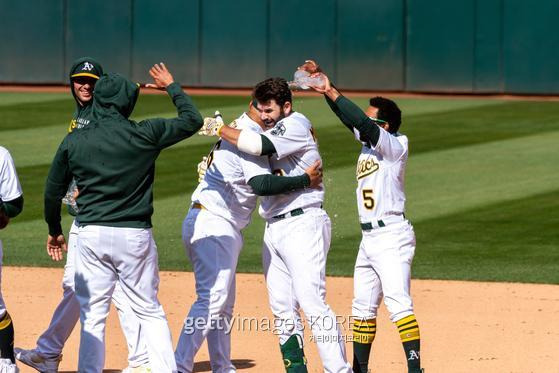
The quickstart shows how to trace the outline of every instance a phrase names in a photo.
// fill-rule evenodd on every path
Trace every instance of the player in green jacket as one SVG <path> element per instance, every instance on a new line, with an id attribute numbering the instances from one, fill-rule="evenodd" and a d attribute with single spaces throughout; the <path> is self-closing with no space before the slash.
<path id="1" fill-rule="evenodd" d="M 60 223 L 60 203 L 72 178 L 76 179 L 80 193 L 77 199 L 79 228 L 79 239 L 76 263 L 75 288 L 80 307 L 82 327 L 78 371 L 101 372 L 104 364 L 104 327 L 115 283 L 119 283 L 141 325 L 147 346 L 152 372 L 171 372 L 176 370 L 170 333 L 164 312 L 157 298 L 159 278 L 158 273 L 157 252 L 151 229 L 151 224 L 155 162 L 161 150 L 195 134 L 202 125 L 202 118 L 189 97 L 182 90 L 162 63 L 149 70 L 157 87 L 166 89 L 178 110 L 178 117 L 172 119 L 152 118 L 137 123 L 128 119 L 139 95 L 139 86 L 118 74 L 103 75 L 95 87 L 90 123 L 82 129 L 68 134 L 58 149 L 50 170 L 45 189 L 45 218 L 49 227 L 47 250 L 51 256 L 58 256 L 64 248 L 65 241 Z"/>

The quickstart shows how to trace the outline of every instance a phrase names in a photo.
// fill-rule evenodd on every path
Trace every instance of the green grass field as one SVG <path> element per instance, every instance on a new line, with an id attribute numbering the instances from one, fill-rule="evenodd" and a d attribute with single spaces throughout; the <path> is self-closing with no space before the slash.
<path id="1" fill-rule="evenodd" d="M 410 155 L 406 183 L 408 201 L 406 214 L 414 224 L 417 237 L 417 247 L 413 270 L 413 278 L 530 282 L 559 284 L 559 114 L 559 102 L 539 101 L 511 101 L 475 98 L 396 98 L 404 113 L 404 124 L 400 130 L 410 138 Z M 48 229 L 42 218 L 42 199 L 45 180 L 54 152 L 64 136 L 74 107 L 71 94 L 19 93 L 0 93 L 0 145 L 9 149 L 15 160 L 24 190 L 25 211 L 0 233 L 4 246 L 4 264 L 9 265 L 40 266 L 58 266 L 47 257 L 44 246 Z M 324 161 L 326 194 L 325 207 L 333 221 L 332 244 L 328 260 L 328 274 L 351 276 L 361 234 L 358 223 L 355 199 L 355 166 L 360 147 L 320 97 L 295 97 L 294 108 L 304 114 L 314 123 Z M 196 164 L 209 150 L 214 140 L 196 136 L 162 152 L 156 168 L 154 230 L 160 254 L 160 268 L 166 270 L 191 270 L 180 241 L 181 224 L 197 181 Z M 245 244 L 239 264 L 239 272 L 259 272 L 263 222 L 255 213 L 252 224 L 244 231 Z M 246 107 L 249 97 L 213 96 L 196 96 L 195 101 L 204 116 L 219 108 L 227 121 L 237 117 Z M 157 116 L 174 117 L 173 106 L 165 95 L 143 95 L 138 102 L 133 119 Z M 366 107 L 367 99 L 354 99 L 360 106 Z M 64 226 L 69 227 L 71 219 L 65 215 Z"/>

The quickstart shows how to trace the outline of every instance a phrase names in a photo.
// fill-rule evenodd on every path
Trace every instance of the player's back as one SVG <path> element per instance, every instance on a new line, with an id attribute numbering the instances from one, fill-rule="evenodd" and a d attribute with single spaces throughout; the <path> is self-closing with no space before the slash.
<path id="1" fill-rule="evenodd" d="M 192 196 L 192 201 L 200 203 L 209 211 L 228 220 L 240 229 L 244 228 L 250 221 L 251 215 L 256 206 L 257 197 L 247 183 L 254 176 L 270 173 L 269 164 L 267 157 L 253 156 L 238 150 L 236 146 L 220 139 L 214 146 L 207 158 L 207 170 L 203 179 L 198 186 Z M 253 121 L 245 113 L 237 119 L 238 129 L 246 129 L 258 132 L 262 131 L 259 125 Z"/>

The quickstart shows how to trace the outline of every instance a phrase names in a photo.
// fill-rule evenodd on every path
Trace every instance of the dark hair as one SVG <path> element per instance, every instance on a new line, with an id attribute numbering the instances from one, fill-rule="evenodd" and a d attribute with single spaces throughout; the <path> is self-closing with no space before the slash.
<path id="1" fill-rule="evenodd" d="M 253 94 L 253 98 L 259 102 L 264 103 L 270 100 L 274 99 L 279 106 L 283 106 L 285 102 L 292 102 L 292 95 L 286 80 L 282 78 L 269 78 L 259 83 L 254 87 Z"/>
<path id="2" fill-rule="evenodd" d="M 378 108 L 377 118 L 384 121 L 388 122 L 389 126 L 389 133 L 396 133 L 400 127 L 401 123 L 401 111 L 395 102 L 389 99 L 383 97 L 377 96 L 378 97 L 371 98 L 369 102 L 370 106 Z"/>

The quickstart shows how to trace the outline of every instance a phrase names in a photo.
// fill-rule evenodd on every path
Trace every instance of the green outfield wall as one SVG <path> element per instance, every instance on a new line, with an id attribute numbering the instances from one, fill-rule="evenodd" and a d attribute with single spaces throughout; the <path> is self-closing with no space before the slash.
<path id="1" fill-rule="evenodd" d="M 109 70 L 123 73 L 140 82 L 147 81 L 147 68 L 155 62 L 165 61 L 183 85 L 210 87 L 248 87 L 270 75 L 290 78 L 296 66 L 309 57 L 318 60 L 340 88 L 353 89 L 422 92 L 559 94 L 559 33 L 556 29 L 559 0 L 534 0 L 530 2 L 515 0 L 279 0 L 106 0 L 84 1 L 62 0 L 0 0 L 0 83 L 58 84 L 67 82 L 67 70 L 75 58 L 85 55 L 96 57 Z"/>

